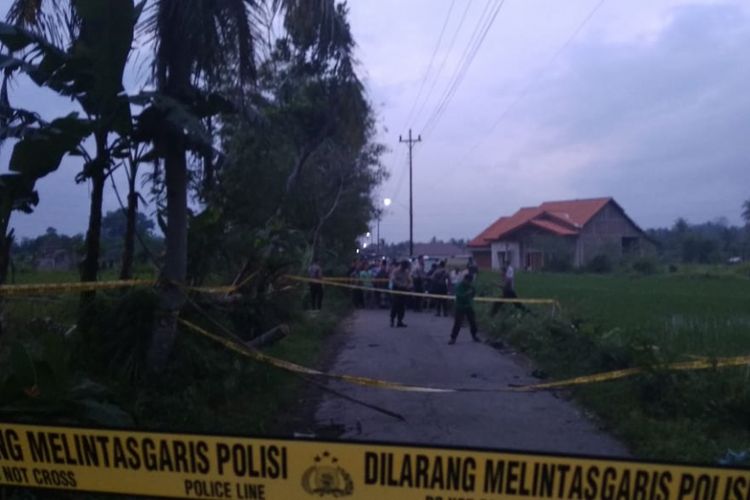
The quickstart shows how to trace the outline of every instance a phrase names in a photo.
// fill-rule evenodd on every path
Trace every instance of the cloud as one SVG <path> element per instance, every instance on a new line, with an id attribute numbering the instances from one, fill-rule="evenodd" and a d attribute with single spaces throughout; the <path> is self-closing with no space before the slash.
<path id="1" fill-rule="evenodd" d="M 727 2 L 690 3 L 666 2 L 656 8 L 649 2 L 646 14 L 633 7 L 633 16 L 645 22 L 642 28 L 627 18 L 619 32 L 606 3 L 589 26 L 549 68 L 545 64 L 578 22 L 566 23 L 567 31 L 559 30 L 556 40 L 534 64 L 526 62 L 526 70 L 512 69 L 507 76 L 496 67 L 478 67 L 438 131 L 426 141 L 418 157 L 419 175 L 414 176 L 419 195 L 415 218 L 417 240 L 437 236 L 472 236 L 500 215 L 550 199 L 614 196 L 637 222 L 645 227 L 670 225 L 680 215 L 697 222 L 724 216 L 732 223 L 739 223 L 740 204 L 750 196 L 748 190 L 750 93 L 745 88 L 750 80 L 750 61 L 745 54 L 750 42 L 750 16 L 745 5 Z M 405 237 L 402 222 L 394 226 L 395 238 Z M 491 133 L 486 132 L 499 116 L 505 116 Z M 483 51 L 503 51 L 495 46 L 486 46 Z M 397 223 L 404 214 L 396 212 L 392 216 Z"/>
<path id="2" fill-rule="evenodd" d="M 567 60 L 567 70 L 558 78 L 548 81 L 534 99 L 517 112 L 529 116 L 529 134 L 535 125 L 546 131 L 546 140 L 534 141 L 516 153 L 549 164 L 550 159 L 559 170 L 540 175 L 555 178 L 571 192 L 580 195 L 615 195 L 631 213 L 646 226 L 666 225 L 682 214 L 695 221 L 724 216 L 739 224 L 739 204 L 750 195 L 745 189 L 750 152 L 747 140 L 750 131 L 750 99 L 745 84 L 750 80 L 750 63 L 745 55 L 745 48 L 750 46 L 750 22 L 744 10 L 732 5 L 692 5 L 673 8 L 670 22 L 653 44 L 588 44 L 576 47 Z M 569 155 L 570 150 L 589 152 L 583 156 Z"/>

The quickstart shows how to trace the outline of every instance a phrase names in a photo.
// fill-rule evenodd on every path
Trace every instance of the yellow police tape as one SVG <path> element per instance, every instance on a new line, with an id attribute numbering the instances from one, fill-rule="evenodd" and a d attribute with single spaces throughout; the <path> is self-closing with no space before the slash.
<path id="1" fill-rule="evenodd" d="M 81 292 L 110 289 L 136 287 L 137 286 L 152 286 L 156 283 L 152 280 L 114 280 L 110 281 L 65 283 L 6 285 L 0 285 L 0 296 L 12 296 L 42 294 L 55 294 Z"/>
<path id="2" fill-rule="evenodd" d="M 337 282 L 359 282 L 363 281 L 363 278 L 345 277 L 324 277 L 322 281 Z M 369 278 L 368 281 L 375 283 L 388 283 L 390 280 L 387 278 Z"/>
<path id="3" fill-rule="evenodd" d="M 42 294 L 78 293 L 82 292 L 121 288 L 156 286 L 157 281 L 151 280 L 115 280 L 109 281 L 40 284 L 0 285 L 0 297 L 20 296 Z M 308 283 L 314 283 L 331 286 L 407 296 L 411 296 L 449 300 L 455 300 L 454 296 L 391 290 L 386 288 L 375 288 L 341 282 L 333 278 L 315 279 L 292 275 L 286 275 L 285 278 L 299 282 Z M 237 292 L 253 275 L 251 275 L 241 282 L 235 285 L 215 286 L 183 286 L 187 290 L 201 293 L 214 294 L 227 294 Z M 560 303 L 554 299 L 513 299 L 490 297 L 476 297 L 475 302 L 498 303 L 550 304 L 560 309 Z"/>
<path id="4" fill-rule="evenodd" d="M 392 290 L 385 288 L 377 288 L 358 285 L 354 285 L 333 281 L 329 278 L 320 279 L 316 279 L 293 275 L 287 275 L 286 278 L 300 282 L 320 284 L 344 288 L 368 291 L 374 291 L 396 295 L 410 296 L 448 300 L 455 300 L 455 297 L 451 295 L 442 295 L 434 294 Z M 552 299 L 540 299 L 518 298 L 513 299 L 492 297 L 477 297 L 473 300 L 477 302 L 496 303 L 506 303 L 545 304 L 560 307 L 559 301 Z"/>
<path id="5" fill-rule="evenodd" d="M 158 282 L 154 280 L 134 280 L 120 280 L 89 282 L 29 284 L 0 285 L 0 297 L 6 297 L 45 294 L 77 293 L 91 291 L 122 288 L 141 287 L 151 287 L 156 286 Z M 231 293 L 238 291 L 248 280 L 255 276 L 252 274 L 236 285 L 212 286 L 187 286 L 181 287 L 187 290 L 202 293 L 212 294 Z"/>
<path id="6" fill-rule="evenodd" d="M 459 389 L 452 389 L 434 388 L 404 384 L 357 376 L 330 373 L 310 368 L 270 356 L 256 349 L 251 348 L 237 341 L 214 334 L 184 319 L 179 319 L 180 323 L 192 331 L 219 343 L 227 348 L 252 359 L 290 372 L 339 380 L 359 385 L 408 392 L 429 392 L 433 393 L 456 392 Z"/>
<path id="7" fill-rule="evenodd" d="M 194 332 L 210 339 L 238 353 L 255 360 L 290 372 L 342 381 L 362 386 L 406 392 L 435 393 L 475 392 L 480 393 L 515 392 L 528 392 L 559 389 L 626 378 L 645 373 L 663 371 L 691 371 L 750 365 L 750 356 L 742 356 L 672 363 L 656 366 L 651 369 L 637 367 L 576 377 L 552 382 L 524 385 L 511 385 L 504 387 L 484 388 L 420 386 L 365 377 L 325 372 L 307 367 L 271 356 L 231 339 L 214 334 L 184 319 L 179 322 Z"/>
<path id="8" fill-rule="evenodd" d="M 365 443 L 242 437 L 0 423 L 0 485 L 57 490 L 66 493 L 108 493 L 158 497 L 201 499 L 284 500 L 327 498 L 418 500 L 535 498 L 540 499 L 714 499 L 737 500 L 750 498 L 750 469 L 646 462 L 625 459 L 496 450 Z"/>

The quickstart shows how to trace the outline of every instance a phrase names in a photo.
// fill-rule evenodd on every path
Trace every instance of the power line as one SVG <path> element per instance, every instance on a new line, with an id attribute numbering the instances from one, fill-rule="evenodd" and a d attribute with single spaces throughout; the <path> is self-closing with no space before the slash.
<path id="1" fill-rule="evenodd" d="M 548 68 L 570 44 L 595 14 L 602 5 L 605 0 L 600 0 L 582 21 L 567 40 L 558 49 L 548 61 L 535 75 L 530 82 L 518 95 L 515 100 L 510 103 L 503 111 L 491 126 L 489 130 L 485 133 L 485 137 L 473 145 L 466 154 L 464 158 L 479 147 L 494 130 L 497 126 L 509 113 L 527 94 L 539 81 L 542 75 Z"/>
<path id="2" fill-rule="evenodd" d="M 427 103 L 432 95 L 441 74 L 446 64 L 448 58 L 452 50 L 458 35 L 466 18 L 468 12 L 471 5 L 471 1 L 466 1 L 466 5 L 456 29 L 454 32 L 445 54 L 426 96 L 414 117 L 414 122 L 418 121 Z M 410 123 L 406 125 L 413 125 Z"/>
<path id="3" fill-rule="evenodd" d="M 464 80 L 469 70 L 498 14 L 506 0 L 501 0 L 495 7 L 489 16 L 482 25 L 478 25 L 478 30 L 475 30 L 475 36 L 467 47 L 463 63 L 459 68 L 452 83 L 448 88 L 441 103 L 430 118 L 425 124 L 423 130 L 427 134 L 435 127 L 450 103 L 458 89 Z"/>
<path id="4" fill-rule="evenodd" d="M 426 71 L 420 85 L 417 96 L 415 99 L 402 129 L 405 129 L 409 124 L 418 102 L 422 95 L 423 90 L 433 65 L 437 53 L 441 44 L 444 33 L 450 19 L 450 16 L 455 5 L 455 0 L 452 0 L 444 22 L 441 29 L 437 42 L 433 51 Z"/>
<path id="5" fill-rule="evenodd" d="M 422 131 L 424 131 L 426 124 L 430 122 L 432 118 L 441 107 L 446 97 L 456 78 L 464 64 L 468 54 L 482 28 L 486 24 L 488 16 L 487 15 L 494 0 L 487 0 L 483 10 L 479 16 L 476 24 L 463 51 L 456 64 L 453 72 L 448 81 L 448 83 L 440 95 L 435 106 L 422 126 Z"/>

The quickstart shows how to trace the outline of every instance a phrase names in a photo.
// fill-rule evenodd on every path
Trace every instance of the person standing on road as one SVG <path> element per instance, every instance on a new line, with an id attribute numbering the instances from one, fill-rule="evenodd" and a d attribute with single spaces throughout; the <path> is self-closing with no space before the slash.
<path id="1" fill-rule="evenodd" d="M 323 283 L 310 283 L 309 286 L 312 310 L 319 310 L 322 308 L 323 290 Z M 322 269 L 318 259 L 314 259 L 308 270 L 308 277 L 317 280 L 322 280 L 323 276 Z"/>
<path id="2" fill-rule="evenodd" d="M 448 291 L 448 284 L 449 278 L 446 269 L 446 262 L 442 260 L 432 275 L 432 286 L 431 293 L 437 295 L 447 295 Z M 443 299 L 435 299 L 436 316 L 441 316 L 441 311 L 444 316 L 448 316 L 447 298 Z"/>
<path id="3" fill-rule="evenodd" d="M 419 255 L 412 271 L 413 289 L 415 293 L 420 294 L 424 293 L 424 282 L 426 275 L 424 267 L 424 256 Z M 412 302 L 414 312 L 421 312 L 422 308 L 423 297 L 418 296 L 414 296 Z"/>
<path id="4" fill-rule="evenodd" d="M 375 292 L 377 307 L 380 308 L 384 307 L 387 293 L 382 293 L 382 291 L 388 288 L 389 274 L 387 265 L 387 261 L 384 257 L 381 262 L 379 267 L 375 275 L 375 286 L 376 292 Z"/>
<path id="5" fill-rule="evenodd" d="M 478 267 L 475 263 L 473 257 L 469 257 L 466 270 L 472 277 L 472 280 L 476 279 L 478 272 Z"/>
<path id="6" fill-rule="evenodd" d="M 397 269 L 392 272 L 391 279 L 392 289 L 395 291 L 404 292 L 412 290 L 412 280 L 410 270 L 410 264 L 408 260 L 404 260 Z M 405 311 L 406 296 L 399 294 L 391 294 L 390 324 L 392 328 L 397 320 L 396 327 L 407 327 L 403 322 Z"/>
<path id="7" fill-rule="evenodd" d="M 372 280 L 373 276 L 371 271 L 368 267 L 368 263 L 363 261 L 361 269 L 359 273 L 360 282 L 360 286 L 367 288 L 361 292 L 363 292 L 363 298 L 362 303 L 364 308 L 369 308 L 372 303 L 374 299 L 373 290 L 373 282 Z"/>
<path id="8" fill-rule="evenodd" d="M 477 334 L 478 330 L 473 305 L 473 301 L 476 294 L 476 291 L 472 283 L 473 279 L 471 274 L 467 273 L 457 287 L 455 295 L 455 318 L 450 340 L 449 344 L 455 344 L 458 334 L 463 322 L 465 316 L 468 320 L 472 337 L 475 342 L 479 341 Z"/>

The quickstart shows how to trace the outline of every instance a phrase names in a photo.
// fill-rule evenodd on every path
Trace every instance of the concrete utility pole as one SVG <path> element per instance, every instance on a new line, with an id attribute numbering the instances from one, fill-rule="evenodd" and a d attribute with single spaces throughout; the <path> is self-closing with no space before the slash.
<path id="1" fill-rule="evenodd" d="M 412 138 L 412 130 L 409 129 L 408 139 L 404 140 L 399 134 L 399 143 L 408 143 L 409 153 L 409 217 L 410 225 L 409 250 L 410 256 L 413 256 L 413 190 L 412 175 L 413 147 L 415 143 L 421 142 L 421 134 L 415 139 Z"/>

